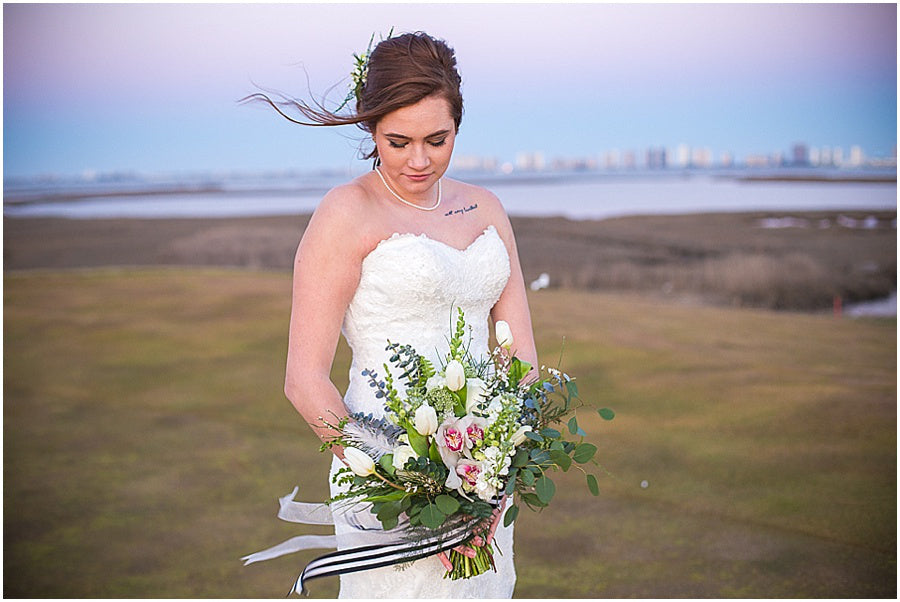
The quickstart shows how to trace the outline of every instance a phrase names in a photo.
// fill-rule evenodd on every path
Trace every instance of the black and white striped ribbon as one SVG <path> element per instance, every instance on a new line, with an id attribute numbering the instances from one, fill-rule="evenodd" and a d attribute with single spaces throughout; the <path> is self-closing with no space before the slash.
<path id="1" fill-rule="evenodd" d="M 351 548 L 324 555 L 313 560 L 304 569 L 290 593 L 306 594 L 305 583 L 316 578 L 339 575 L 409 562 L 431 556 L 441 552 L 446 552 L 470 540 L 474 535 L 473 528 L 479 521 L 466 521 L 436 537 L 431 537 L 418 542 L 409 542 L 399 541 L 394 543 L 370 545 Z"/>

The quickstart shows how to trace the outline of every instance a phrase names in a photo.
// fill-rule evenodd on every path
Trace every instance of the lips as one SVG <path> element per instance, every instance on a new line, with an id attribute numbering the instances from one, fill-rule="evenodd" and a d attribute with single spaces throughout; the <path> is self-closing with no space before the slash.
<path id="1" fill-rule="evenodd" d="M 403 174 L 406 178 L 414 182 L 422 182 L 427 181 L 431 174 L 423 174 L 419 175 L 413 174 Z"/>

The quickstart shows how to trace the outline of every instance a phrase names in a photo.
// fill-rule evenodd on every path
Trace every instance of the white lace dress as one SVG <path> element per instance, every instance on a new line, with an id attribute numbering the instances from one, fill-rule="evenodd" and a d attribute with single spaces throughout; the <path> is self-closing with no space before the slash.
<path id="1" fill-rule="evenodd" d="M 380 242 L 363 260 L 359 285 L 345 315 L 342 331 L 353 352 L 349 386 L 343 400 L 350 411 L 384 415 L 383 405 L 361 373 L 366 367 L 381 373 L 388 362 L 387 341 L 410 345 L 436 363 L 446 357 L 458 306 L 465 312 L 466 323 L 472 327 L 470 350 L 475 357 L 488 353 L 488 321 L 490 311 L 504 289 L 510 273 L 509 259 L 504 243 L 492 225 L 465 249 L 461 250 L 422 235 L 398 234 Z M 340 598 L 511 598 L 515 583 L 513 556 L 513 529 L 500 526 L 496 534 L 495 559 L 497 570 L 469 579 L 456 580 L 444 579 L 445 568 L 435 556 L 419 560 L 407 568 L 388 567 L 341 575 Z M 362 511 L 349 518 L 336 511 L 334 518 L 338 549 L 377 542 L 385 536 L 374 517 Z M 335 458 L 331 474 L 342 465 Z M 373 530 L 360 532 L 359 523 Z M 332 495 L 338 493 L 332 484 Z"/>
<path id="2" fill-rule="evenodd" d="M 369 368 L 382 375 L 386 363 L 398 383 L 400 375 L 389 362 L 388 341 L 411 346 L 436 364 L 446 357 L 459 306 L 465 313 L 466 323 L 471 329 L 470 351 L 475 358 L 488 353 L 488 319 L 509 278 L 510 264 L 505 245 L 494 227 L 489 225 L 467 248 L 461 250 L 422 235 L 396 234 L 380 242 L 362 261 L 360 282 L 343 320 L 342 331 L 353 352 L 349 384 L 344 400 L 348 410 L 383 417 L 385 408 L 361 372 Z M 435 556 L 420 559 L 402 569 L 390 566 L 340 575 L 340 598 L 511 598 L 516 578 L 513 560 L 513 528 L 498 527 L 494 542 L 494 561 L 497 569 L 473 578 L 456 580 L 444 579 L 445 568 Z M 366 507 L 342 508 L 294 501 L 296 490 L 280 499 L 279 519 L 306 524 L 334 524 L 335 535 L 300 535 L 273 547 L 242 558 L 248 564 L 303 550 L 336 547 L 340 550 L 372 545 L 382 545 L 396 541 L 396 534 L 387 534 Z M 328 481 L 343 464 L 334 458 Z M 332 482 L 331 496 L 340 492 Z"/>

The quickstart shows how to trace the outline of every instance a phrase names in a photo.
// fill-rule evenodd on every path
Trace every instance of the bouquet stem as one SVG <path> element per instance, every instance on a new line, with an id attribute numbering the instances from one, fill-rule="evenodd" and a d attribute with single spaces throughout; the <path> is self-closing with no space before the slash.
<path id="1" fill-rule="evenodd" d="M 488 542 L 481 546 L 477 546 L 469 542 L 463 546 L 475 552 L 471 558 L 469 555 L 461 553 L 454 549 L 449 553 L 448 557 L 452 567 L 445 574 L 445 578 L 449 578 L 453 580 L 481 575 L 491 569 L 495 569 L 493 558 L 493 548 Z"/>

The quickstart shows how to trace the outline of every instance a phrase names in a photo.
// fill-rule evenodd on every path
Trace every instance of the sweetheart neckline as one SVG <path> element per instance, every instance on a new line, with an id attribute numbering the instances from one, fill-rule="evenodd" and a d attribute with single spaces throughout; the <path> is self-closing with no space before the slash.
<path id="1" fill-rule="evenodd" d="M 393 241 L 411 237 L 422 239 L 439 245 L 452 251 L 463 254 L 470 250 L 474 245 L 484 238 L 491 230 L 500 237 L 495 227 L 493 224 L 489 224 L 475 239 L 464 248 L 460 249 L 443 241 L 432 238 L 425 233 L 417 234 L 410 232 L 399 233 L 395 232 L 388 237 L 381 240 L 375 246 L 363 259 L 363 261 L 373 254 L 381 247 Z"/>

